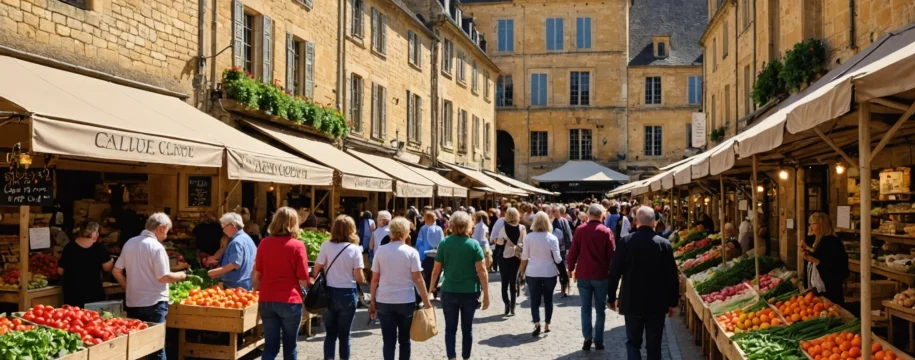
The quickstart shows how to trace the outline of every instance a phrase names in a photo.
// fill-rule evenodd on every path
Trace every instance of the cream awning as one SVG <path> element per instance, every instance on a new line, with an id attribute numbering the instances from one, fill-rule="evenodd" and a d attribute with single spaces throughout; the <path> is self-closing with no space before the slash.
<path id="1" fill-rule="evenodd" d="M 534 186 L 503 175 L 488 171 L 484 171 L 484 175 L 485 174 L 494 178 L 501 181 L 507 185 L 527 191 L 533 193 L 544 195 L 553 195 L 553 192 L 538 188 Z"/>
<path id="2" fill-rule="evenodd" d="M 444 165 L 451 169 L 456 171 L 489 189 L 494 193 L 506 195 L 515 195 L 526 196 L 529 194 L 522 190 L 504 184 L 486 175 L 479 171 L 443 162 Z"/>
<path id="3" fill-rule="evenodd" d="M 466 198 L 468 195 L 468 189 L 452 182 L 435 171 L 421 168 L 414 166 L 407 165 L 406 167 L 436 184 L 437 190 L 437 195 L 441 197 L 459 197 Z"/>
<path id="4" fill-rule="evenodd" d="M 397 197 L 414 198 L 429 198 L 433 197 L 433 186 L 436 184 L 430 180 L 411 170 L 401 163 L 391 158 L 361 152 L 353 150 L 348 150 L 349 153 L 375 168 L 398 180 L 396 183 L 394 192 Z"/>
<path id="5" fill-rule="evenodd" d="M 344 189 L 379 192 L 392 192 L 393 186 L 393 179 L 380 171 L 370 166 L 366 166 L 362 161 L 328 143 L 307 138 L 291 131 L 274 126 L 250 121 L 246 123 L 254 129 L 276 140 L 294 150 L 301 155 L 340 172 L 341 176 L 341 185 Z"/>
<path id="6" fill-rule="evenodd" d="M 608 196 L 614 196 L 621 195 L 626 193 L 630 193 L 632 188 L 636 187 L 642 181 L 635 181 L 623 185 L 615 189 L 608 193 Z"/>

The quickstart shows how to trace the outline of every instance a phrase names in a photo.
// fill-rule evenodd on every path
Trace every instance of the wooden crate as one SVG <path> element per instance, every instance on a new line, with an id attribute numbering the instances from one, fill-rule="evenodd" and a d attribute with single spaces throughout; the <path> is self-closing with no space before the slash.
<path id="1" fill-rule="evenodd" d="M 60 357 L 55 360 L 88 360 L 88 349 L 83 349 L 83 350 Z"/>
<path id="2" fill-rule="evenodd" d="M 179 360 L 183 360 L 187 357 L 211 359 L 236 360 L 248 354 L 260 346 L 264 344 L 263 331 L 259 328 L 245 335 L 246 344 L 241 345 L 238 341 L 238 334 L 229 333 L 229 345 L 214 345 L 188 342 L 186 338 L 186 329 L 179 329 Z"/>
<path id="3" fill-rule="evenodd" d="M 164 348 L 166 336 L 166 328 L 165 324 L 147 323 L 148 328 L 128 335 L 127 360 L 135 360 L 146 356 Z"/>
<path id="4" fill-rule="evenodd" d="M 252 305 L 244 309 L 230 309 L 178 304 L 170 306 L 167 316 L 167 327 L 181 329 L 215 331 L 220 332 L 237 333 L 242 333 L 253 328 L 259 323 L 258 308 L 257 304 Z"/>
<path id="5" fill-rule="evenodd" d="M 128 336 L 120 336 L 103 343 L 89 347 L 88 352 L 88 360 L 124 360 L 127 358 Z"/>
<path id="6" fill-rule="evenodd" d="M 872 343 L 878 343 L 882 346 L 883 350 L 891 350 L 896 355 L 896 359 L 905 360 L 915 360 L 915 358 L 900 350 L 882 338 L 872 333 Z M 810 360 L 814 360 L 807 352 L 802 350 L 805 356 Z"/>

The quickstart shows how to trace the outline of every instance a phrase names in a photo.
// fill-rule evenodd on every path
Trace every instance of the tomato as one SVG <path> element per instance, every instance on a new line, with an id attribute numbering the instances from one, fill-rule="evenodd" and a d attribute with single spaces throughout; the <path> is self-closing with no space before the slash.
<path id="1" fill-rule="evenodd" d="M 35 320 L 35 316 L 30 312 L 28 312 L 23 316 L 25 320 L 32 322 Z"/>
<path id="2" fill-rule="evenodd" d="M 22 325 L 22 323 L 20 319 L 17 318 L 12 320 L 12 324 L 17 326 Z"/>
<path id="3" fill-rule="evenodd" d="M 35 316 L 39 317 L 43 317 L 44 315 L 44 310 L 42 309 L 38 309 L 33 311 L 35 315 Z"/>
<path id="4" fill-rule="evenodd" d="M 39 316 L 34 318 L 34 322 L 38 324 L 44 325 L 46 322 L 44 318 Z"/>

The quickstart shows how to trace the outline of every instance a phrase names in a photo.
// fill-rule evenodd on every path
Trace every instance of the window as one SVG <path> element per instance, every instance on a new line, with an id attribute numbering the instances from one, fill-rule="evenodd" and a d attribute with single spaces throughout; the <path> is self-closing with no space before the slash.
<path id="1" fill-rule="evenodd" d="M 717 69 L 718 60 L 717 55 L 717 38 L 713 38 L 712 49 L 713 69 L 713 71 Z"/>
<path id="2" fill-rule="evenodd" d="M 407 132 L 408 142 L 417 144 L 421 144 L 422 136 L 421 128 L 422 116 L 422 98 L 417 94 L 407 91 Z"/>
<path id="3" fill-rule="evenodd" d="M 314 75 L 315 53 L 314 43 L 300 40 L 290 33 L 286 33 L 286 90 L 296 95 L 301 95 L 309 98 L 313 98 L 314 92 Z"/>
<path id="4" fill-rule="evenodd" d="M 753 109 L 753 103 L 751 98 L 751 94 L 753 85 L 753 78 L 751 78 L 751 72 L 748 64 L 744 69 L 744 111 L 744 115 L 747 115 L 751 113 Z"/>
<path id="5" fill-rule="evenodd" d="M 479 90 L 479 77 L 478 66 L 476 62 L 473 62 L 472 67 L 472 93 L 477 94 Z"/>
<path id="6" fill-rule="evenodd" d="M 531 75 L 531 106 L 542 106 L 547 105 L 547 74 L 541 73 L 535 73 Z"/>
<path id="7" fill-rule="evenodd" d="M 364 87 L 363 79 L 358 75 L 352 73 L 350 83 L 350 92 L 349 96 L 350 110 L 350 119 L 353 125 L 353 130 L 358 133 L 363 132 L 363 118 L 362 114 Z"/>
<path id="8" fill-rule="evenodd" d="M 386 33 L 387 27 L 386 20 L 386 16 L 373 7 L 372 10 L 372 50 L 383 55 L 386 54 Z"/>
<path id="9" fill-rule="evenodd" d="M 62 2 L 71 5 L 81 9 L 88 10 L 89 8 L 87 2 L 87 0 L 59 0 Z"/>
<path id="10" fill-rule="evenodd" d="M 711 101 L 711 105 L 710 109 L 711 129 L 717 129 L 716 108 L 717 103 L 716 102 L 716 95 L 712 95 Z"/>
<path id="11" fill-rule="evenodd" d="M 254 65 L 254 55 L 253 51 L 254 45 L 254 16 L 246 13 L 244 16 L 244 25 L 243 32 L 244 30 L 243 51 L 243 69 L 249 73 L 254 74 L 256 73 Z"/>
<path id="12" fill-rule="evenodd" d="M 546 131 L 530 131 L 531 145 L 531 156 L 548 156 L 548 136 Z"/>
<path id="13" fill-rule="evenodd" d="M 723 110 L 724 118 L 724 122 L 725 126 L 728 126 L 730 122 L 730 115 L 731 111 L 727 108 L 730 106 L 730 85 L 725 85 L 724 89 Z"/>
<path id="14" fill-rule="evenodd" d="M 728 54 L 729 43 L 728 40 L 728 23 L 726 20 L 723 24 L 722 35 L 722 58 L 726 58 Z"/>
<path id="15" fill-rule="evenodd" d="M 749 13 L 750 4 L 749 6 L 749 0 L 742 0 L 742 5 L 741 3 L 743 21 L 744 29 L 746 29 L 749 25 L 750 22 Z"/>
<path id="16" fill-rule="evenodd" d="M 686 148 L 689 149 L 695 147 L 693 146 L 692 135 L 692 124 L 687 122 L 686 127 L 686 135 L 687 133 L 686 140 Z"/>
<path id="17" fill-rule="evenodd" d="M 512 75 L 499 75 L 496 86 L 496 105 L 502 107 L 513 106 L 513 90 Z"/>
<path id="18" fill-rule="evenodd" d="M 376 139 L 384 141 L 386 136 L 386 90 L 383 86 L 373 83 L 372 88 L 372 132 L 371 136 Z"/>
<path id="19" fill-rule="evenodd" d="M 454 52 L 453 51 L 453 43 L 449 40 L 445 39 L 443 47 L 443 63 L 442 67 L 443 71 L 447 74 L 451 74 L 452 72 Z"/>
<path id="20" fill-rule="evenodd" d="M 667 57 L 666 43 L 662 42 L 657 43 L 657 51 L 658 55 L 657 56 L 661 58 L 666 57 Z"/>
<path id="21" fill-rule="evenodd" d="M 662 89 L 661 82 L 661 77 L 646 77 L 645 88 L 645 104 L 654 105 L 661 104 L 661 93 Z"/>
<path id="22" fill-rule="evenodd" d="M 491 124 L 487 122 L 486 123 L 484 119 L 484 136 L 483 134 L 484 140 L 484 155 L 489 156 L 491 145 Z"/>
<path id="23" fill-rule="evenodd" d="M 550 18 L 546 20 L 546 49 L 550 51 L 556 51 L 563 50 L 564 45 L 563 42 L 563 18 Z"/>
<path id="24" fill-rule="evenodd" d="M 661 126 L 645 126 L 645 156 L 662 156 L 662 130 Z"/>
<path id="25" fill-rule="evenodd" d="M 357 38 L 362 39 L 364 36 L 364 0 L 351 0 L 352 7 L 351 22 L 351 35 Z"/>
<path id="26" fill-rule="evenodd" d="M 422 40 L 417 34 L 412 31 L 408 31 L 409 43 L 408 60 L 410 64 L 419 67 L 421 66 L 422 44 Z"/>
<path id="27" fill-rule="evenodd" d="M 591 129 L 571 129 L 569 133 L 569 160 L 592 160 Z"/>
<path id="28" fill-rule="evenodd" d="M 513 20 L 511 19 L 505 19 L 501 20 L 498 20 L 497 24 L 498 40 L 497 51 L 502 52 L 513 52 L 514 38 L 513 33 L 514 29 Z"/>
<path id="29" fill-rule="evenodd" d="M 701 104 L 702 96 L 702 76 L 688 76 L 688 103 L 691 105 L 697 105 Z"/>
<path id="30" fill-rule="evenodd" d="M 576 19 L 576 49 L 591 49 L 591 17 L 580 17 Z"/>
<path id="31" fill-rule="evenodd" d="M 313 8 L 314 4 L 313 5 L 314 0 L 295 0 L 310 9 Z"/>
<path id="32" fill-rule="evenodd" d="M 590 72 L 570 72 L 570 105 L 589 105 L 590 91 Z"/>
<path id="33" fill-rule="evenodd" d="M 466 153 L 467 149 L 467 138 L 468 132 L 467 125 L 467 111 L 460 109 L 458 111 L 458 151 L 462 153 Z"/>
<path id="34" fill-rule="evenodd" d="M 456 69 L 458 79 L 459 81 L 464 82 L 466 81 L 465 76 L 465 56 L 463 52 L 459 51 L 457 53 L 457 71 Z"/>
<path id="35" fill-rule="evenodd" d="M 491 89 L 490 74 L 488 70 L 483 72 L 484 90 L 484 99 L 488 101 L 490 100 L 490 87 Z"/>
<path id="36" fill-rule="evenodd" d="M 473 146 L 475 149 L 479 149 L 480 145 L 480 119 L 476 116 L 474 114 L 473 119 L 473 134 L 472 138 Z"/>
<path id="37" fill-rule="evenodd" d="M 453 138 L 452 134 L 453 128 L 453 102 L 445 100 L 443 103 L 443 115 L 442 138 L 442 146 L 451 146 L 453 142 Z"/>

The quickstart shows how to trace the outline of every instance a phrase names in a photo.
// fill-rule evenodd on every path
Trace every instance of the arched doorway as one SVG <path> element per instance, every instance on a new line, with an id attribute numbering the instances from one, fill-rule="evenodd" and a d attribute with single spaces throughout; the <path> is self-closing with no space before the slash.
<path id="1" fill-rule="evenodd" d="M 496 154 L 497 170 L 502 173 L 510 177 L 514 178 L 515 160 L 515 145 L 512 137 L 508 132 L 501 130 L 497 130 L 496 147 Z"/>

